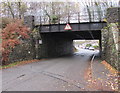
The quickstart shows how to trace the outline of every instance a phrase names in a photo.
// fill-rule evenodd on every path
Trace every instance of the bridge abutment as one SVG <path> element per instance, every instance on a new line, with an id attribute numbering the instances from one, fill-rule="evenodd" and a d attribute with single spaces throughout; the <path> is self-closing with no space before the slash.
<path id="1" fill-rule="evenodd" d="M 119 17 L 120 13 L 120 7 L 116 7 L 114 8 L 108 8 L 107 13 L 107 27 L 103 29 L 102 34 L 102 48 L 103 46 L 102 51 L 102 56 L 103 60 L 107 61 L 108 62 L 113 66 L 120 71 L 119 67 L 120 63 L 120 50 L 119 46 L 120 32 L 120 28 L 119 30 L 120 26 L 120 15 Z"/>

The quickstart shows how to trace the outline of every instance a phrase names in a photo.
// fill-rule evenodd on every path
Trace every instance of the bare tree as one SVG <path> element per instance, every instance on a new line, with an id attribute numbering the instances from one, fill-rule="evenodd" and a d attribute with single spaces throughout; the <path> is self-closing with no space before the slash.
<path id="1" fill-rule="evenodd" d="M 114 2 L 111 0 L 101 1 L 103 2 L 99 1 L 101 0 L 95 1 L 90 0 L 89 2 L 82 2 L 84 5 L 85 10 L 86 10 L 89 17 L 88 17 L 90 22 L 93 21 L 102 21 L 106 14 L 106 12 L 107 8 L 114 7 L 118 6 L 119 5 L 118 2 Z"/>
<path id="2" fill-rule="evenodd" d="M 73 19 L 78 18 L 78 20 L 82 19 L 82 18 L 87 20 L 91 22 L 92 21 L 96 21 L 97 18 L 100 21 L 105 17 L 106 9 L 110 7 L 118 6 L 119 4 L 119 2 L 115 2 L 108 0 L 102 2 L 99 0 L 91 0 L 87 2 L 83 1 L 77 3 L 73 2 L 22 2 L 22 0 L 17 1 L 19 2 L 8 2 L 10 1 L 5 2 L 1 2 L 0 4 L 2 7 L 1 12 L 2 16 L 7 17 L 18 18 L 22 18 L 27 15 L 31 15 L 35 16 L 36 20 L 39 21 L 41 20 L 41 23 L 53 23 L 66 22 L 73 21 Z M 82 14 L 84 14 L 84 16 L 80 15 Z M 85 11 L 82 10 L 84 9 Z M 76 15 L 77 14 L 79 15 Z M 80 19 L 79 17 L 80 16 Z"/>
<path id="3" fill-rule="evenodd" d="M 7 17 L 18 18 L 22 19 L 20 18 L 24 17 L 24 13 L 26 12 L 27 8 L 26 4 L 25 3 L 21 1 L 17 2 L 12 2 L 6 1 L 8 2 L 2 2 L 0 3 L 2 7 L 1 6 L 2 10 L 2 16 Z"/>

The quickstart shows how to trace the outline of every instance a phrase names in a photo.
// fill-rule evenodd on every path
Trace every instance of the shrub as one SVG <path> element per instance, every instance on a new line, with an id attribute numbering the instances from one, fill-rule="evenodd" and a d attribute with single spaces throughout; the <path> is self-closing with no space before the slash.
<path id="1" fill-rule="evenodd" d="M 97 45 L 93 46 L 95 49 L 100 48 L 98 47 L 100 46 Z"/>
<path id="2" fill-rule="evenodd" d="M 20 44 L 22 39 L 26 39 L 29 38 L 29 32 L 30 32 L 28 28 L 27 27 L 23 25 L 21 20 L 17 20 L 15 21 L 10 23 L 6 25 L 6 26 L 2 31 L 2 46 L 0 50 L 1 52 L 2 50 L 2 59 L 1 60 L 3 65 L 6 65 L 9 60 L 9 55 L 15 47 L 16 46 Z"/>
<path id="3" fill-rule="evenodd" d="M 87 44 L 86 47 L 91 47 L 92 45 L 91 44 Z"/>

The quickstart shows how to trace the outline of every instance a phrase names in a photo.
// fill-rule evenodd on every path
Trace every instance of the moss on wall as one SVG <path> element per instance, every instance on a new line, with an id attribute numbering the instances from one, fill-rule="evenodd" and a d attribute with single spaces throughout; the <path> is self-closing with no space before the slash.
<path id="1" fill-rule="evenodd" d="M 116 43 L 118 43 L 118 39 L 117 38 L 119 37 L 115 38 L 114 35 L 116 31 L 116 35 L 118 35 L 118 31 L 119 31 L 115 26 L 111 25 L 108 23 L 108 27 L 104 28 L 102 31 L 102 58 L 112 65 L 114 67 L 117 69 L 118 69 L 119 65 L 118 67 L 119 62 L 119 58 L 118 54 L 119 52 L 117 47 L 115 47 L 119 45 L 117 44 L 116 46 Z"/>

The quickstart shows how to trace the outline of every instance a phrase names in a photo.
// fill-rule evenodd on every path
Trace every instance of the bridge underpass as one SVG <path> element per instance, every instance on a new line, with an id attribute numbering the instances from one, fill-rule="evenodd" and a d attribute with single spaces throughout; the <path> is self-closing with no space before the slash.
<path id="1" fill-rule="evenodd" d="M 72 30 L 64 30 L 65 24 L 62 24 L 62 26 L 57 24 L 50 25 L 46 25 L 36 26 L 39 27 L 40 32 L 42 40 L 42 44 L 40 45 L 39 52 L 40 50 L 39 55 L 42 58 L 47 58 L 58 57 L 68 55 L 72 55 L 74 53 L 73 48 L 73 40 L 99 40 L 99 44 L 100 50 L 101 52 L 101 29 L 107 24 L 104 22 L 94 22 L 90 23 L 83 23 L 77 24 L 79 23 L 70 24 L 72 28 Z M 83 25 L 83 29 L 82 27 Z"/>
<path id="2" fill-rule="evenodd" d="M 92 67 L 93 67 L 92 71 L 92 75 L 91 73 L 93 80 L 89 78 L 89 73 L 87 74 L 90 65 L 89 58 L 88 56 L 79 56 L 77 60 L 77 58 L 72 58 L 68 59 L 64 58 L 60 58 L 47 60 L 43 60 L 39 62 L 35 62 L 33 63 L 20 66 L 8 69 L 3 69 L 3 73 L 2 78 L 4 82 L 2 82 L 3 91 L 105 91 L 108 93 L 118 92 L 118 83 L 117 85 L 113 83 L 111 82 L 115 82 L 114 80 L 118 81 L 117 76 L 112 76 L 109 70 L 108 70 L 98 61 L 94 61 Z M 40 45 L 40 49 L 39 52 L 42 57 L 52 57 L 59 56 L 65 54 L 72 54 L 73 52 L 72 46 L 73 42 L 73 40 L 84 39 L 92 40 L 93 39 L 101 40 L 101 32 L 102 26 L 99 30 L 94 29 L 90 30 L 91 29 L 85 30 L 80 30 L 78 31 L 74 30 L 70 32 L 71 31 L 65 31 L 64 29 L 58 30 L 48 30 L 44 30 L 40 28 L 40 31 L 42 39 L 42 45 Z M 117 91 L 112 88 L 116 85 Z M 49 25 L 47 29 L 51 29 Z M 113 17 L 115 16 L 113 12 L 112 11 Z M 42 27 L 46 28 L 46 26 L 42 26 Z M 62 32 L 59 31 L 64 31 Z"/>

